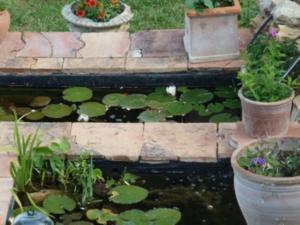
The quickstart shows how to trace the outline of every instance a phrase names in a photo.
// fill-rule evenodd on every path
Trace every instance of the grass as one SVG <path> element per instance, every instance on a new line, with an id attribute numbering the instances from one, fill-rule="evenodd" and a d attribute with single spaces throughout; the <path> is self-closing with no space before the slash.
<path id="1" fill-rule="evenodd" d="M 37 32 L 44 31 L 66 31 L 68 30 L 60 12 L 63 6 L 72 0 L 8 0 L 10 4 L 9 10 L 11 14 L 12 21 L 10 31 L 33 31 Z M 184 13 L 182 4 L 182 0 L 124 0 L 124 2 L 130 5 L 135 16 L 131 24 L 130 32 L 136 32 L 141 30 L 154 29 L 161 29 L 184 28 Z M 256 15 L 257 11 L 255 0 L 241 0 L 241 3 L 244 8 L 241 15 L 240 21 L 241 25 L 247 27 L 251 18 Z"/>

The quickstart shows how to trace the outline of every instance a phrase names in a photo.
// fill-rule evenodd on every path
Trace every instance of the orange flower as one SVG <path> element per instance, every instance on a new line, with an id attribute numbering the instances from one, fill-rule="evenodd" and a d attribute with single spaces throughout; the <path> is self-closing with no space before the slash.
<path id="1" fill-rule="evenodd" d="M 85 15 L 85 11 L 80 9 L 79 8 L 76 12 L 76 16 L 80 17 L 84 17 Z"/>
<path id="2" fill-rule="evenodd" d="M 105 16 L 105 12 L 103 11 L 101 11 L 98 16 L 98 17 L 100 20 L 104 20 Z"/>
<path id="3" fill-rule="evenodd" d="M 89 7 L 96 7 L 97 5 L 97 0 L 85 0 L 85 5 Z"/>
<path id="4" fill-rule="evenodd" d="M 114 5 L 118 4 L 119 2 L 119 0 L 111 0 L 111 4 Z"/>

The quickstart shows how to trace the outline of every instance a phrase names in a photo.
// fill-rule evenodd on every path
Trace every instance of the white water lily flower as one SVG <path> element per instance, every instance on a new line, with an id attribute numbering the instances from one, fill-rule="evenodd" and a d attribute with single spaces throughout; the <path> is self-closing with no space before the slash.
<path id="1" fill-rule="evenodd" d="M 85 114 L 80 114 L 77 120 L 79 122 L 88 122 L 89 120 L 89 116 Z"/>
<path id="2" fill-rule="evenodd" d="M 176 86 L 175 85 L 171 85 L 171 86 L 166 87 L 166 92 L 172 96 L 176 96 Z"/>

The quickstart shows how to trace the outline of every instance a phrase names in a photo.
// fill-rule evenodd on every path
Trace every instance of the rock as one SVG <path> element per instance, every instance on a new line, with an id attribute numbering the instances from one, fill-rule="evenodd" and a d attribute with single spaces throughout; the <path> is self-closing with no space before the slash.
<path id="1" fill-rule="evenodd" d="M 284 0 L 277 4 L 276 6 L 273 10 L 272 15 L 273 13 L 274 18 L 278 24 L 282 24 L 286 25 L 290 27 L 300 27 L 300 5 L 295 2 L 288 0 Z"/>
<path id="2" fill-rule="evenodd" d="M 286 0 L 257 0 L 257 3 L 259 7 L 260 11 L 262 14 L 263 15 L 270 14 L 270 13 L 273 9 L 275 6 L 284 1 Z"/>
<path id="3" fill-rule="evenodd" d="M 278 37 L 280 40 L 284 40 L 288 39 L 295 40 L 300 38 L 300 29 L 298 28 L 293 28 L 283 25 L 279 25 L 279 28 Z"/>

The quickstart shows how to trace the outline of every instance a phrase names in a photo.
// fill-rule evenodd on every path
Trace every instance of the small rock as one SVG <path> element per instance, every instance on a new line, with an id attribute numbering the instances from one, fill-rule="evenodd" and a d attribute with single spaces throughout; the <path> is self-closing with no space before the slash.
<path id="1" fill-rule="evenodd" d="M 278 37 L 280 40 L 284 40 L 288 39 L 295 40 L 299 38 L 300 38 L 300 29 L 298 28 L 292 28 L 285 25 L 279 25 L 279 28 Z"/>
<path id="2" fill-rule="evenodd" d="M 300 27 L 300 5 L 295 2 L 288 0 L 284 0 L 277 4 L 272 13 L 274 17 L 278 24 L 282 24 L 286 25 L 290 27 Z"/>

